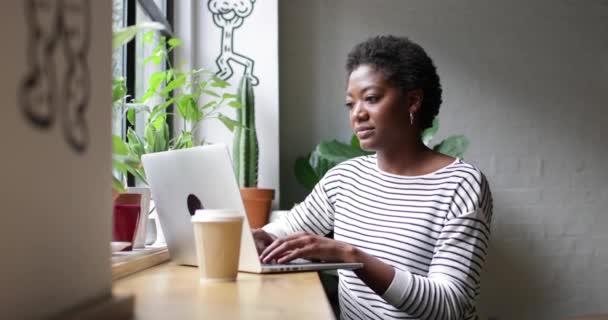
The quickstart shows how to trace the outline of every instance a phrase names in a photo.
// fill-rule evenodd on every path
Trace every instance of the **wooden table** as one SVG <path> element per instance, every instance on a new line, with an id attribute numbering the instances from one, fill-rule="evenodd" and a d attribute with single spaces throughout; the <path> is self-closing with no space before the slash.
<path id="1" fill-rule="evenodd" d="M 114 292 L 121 294 L 135 294 L 135 319 L 334 319 L 332 311 L 324 292 L 317 273 L 313 272 L 263 275 L 240 273 L 236 282 L 200 283 L 197 268 L 176 265 L 172 263 L 166 263 L 129 276 L 114 282 Z"/>

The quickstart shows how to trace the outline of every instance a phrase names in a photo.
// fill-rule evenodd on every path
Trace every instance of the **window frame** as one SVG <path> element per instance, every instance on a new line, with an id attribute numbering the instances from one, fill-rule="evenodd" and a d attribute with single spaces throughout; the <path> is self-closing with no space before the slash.
<path id="1" fill-rule="evenodd" d="M 164 0 L 165 8 L 160 8 L 154 0 L 123 0 L 124 27 L 134 25 L 137 23 L 138 12 L 141 8 L 141 14 L 145 16 L 152 21 L 162 23 L 166 29 L 161 31 L 162 35 L 169 38 L 173 36 L 174 10 L 174 0 Z M 130 97 L 137 97 L 137 85 L 139 80 L 137 76 L 138 70 L 137 66 L 138 60 L 138 42 L 142 38 L 138 35 L 134 40 L 127 43 L 123 50 L 122 65 L 123 77 L 125 78 L 126 94 Z M 127 133 L 130 128 L 138 132 L 137 123 L 131 125 L 124 116 L 121 125 L 120 123 L 121 130 L 120 134 L 123 139 L 126 139 Z M 167 108 L 168 115 L 166 120 L 169 128 L 170 138 L 173 138 L 173 107 L 172 105 Z M 127 186 L 130 187 L 136 186 L 137 181 L 133 175 L 129 173 L 126 178 Z M 168 68 L 173 62 L 173 53 L 171 52 L 162 68 Z"/>

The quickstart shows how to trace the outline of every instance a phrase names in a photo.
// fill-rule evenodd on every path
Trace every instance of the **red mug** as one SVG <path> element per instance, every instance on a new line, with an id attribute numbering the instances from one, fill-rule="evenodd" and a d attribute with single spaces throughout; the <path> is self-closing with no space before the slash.
<path id="1" fill-rule="evenodd" d="M 141 198 L 139 194 L 120 194 L 114 203 L 113 214 L 113 241 L 118 241 L 131 242 L 130 246 L 126 247 L 123 251 L 128 251 L 132 250 L 132 245 L 135 237 L 140 216 L 141 207 L 139 202 Z"/>

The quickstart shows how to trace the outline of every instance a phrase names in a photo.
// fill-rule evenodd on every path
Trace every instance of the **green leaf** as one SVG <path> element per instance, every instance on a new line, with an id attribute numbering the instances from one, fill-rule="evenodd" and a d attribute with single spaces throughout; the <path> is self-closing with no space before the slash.
<path id="1" fill-rule="evenodd" d="M 112 139 L 113 149 L 113 153 L 119 155 L 126 155 L 130 152 L 129 151 L 127 144 L 123 141 L 121 137 L 113 134 Z"/>
<path id="2" fill-rule="evenodd" d="M 433 150 L 449 156 L 462 159 L 464 154 L 468 148 L 469 144 L 469 140 L 465 136 L 461 135 L 454 135 L 445 139 L 441 142 L 433 147 Z"/>
<path id="3" fill-rule="evenodd" d="M 155 22 L 145 22 L 118 30 L 113 33 L 112 46 L 114 50 L 129 42 L 140 32 L 147 29 L 160 30 L 164 30 L 165 28 L 163 24 Z"/>
<path id="4" fill-rule="evenodd" d="M 162 61 L 163 55 L 158 54 L 154 54 L 150 56 L 143 61 L 143 64 L 146 65 L 150 62 L 152 62 L 156 65 L 160 65 Z"/>
<path id="5" fill-rule="evenodd" d="M 153 48 L 152 52 L 155 54 L 164 54 L 166 53 L 166 49 L 165 45 L 161 42 L 161 43 L 157 45 L 157 46 Z"/>
<path id="6" fill-rule="evenodd" d="M 112 96 L 113 102 L 116 102 L 123 99 L 126 94 L 126 88 L 125 79 L 121 77 L 120 78 L 114 79 L 113 78 L 112 91 Z"/>
<path id="7" fill-rule="evenodd" d="M 237 109 L 241 109 L 242 108 L 242 104 L 239 101 L 235 100 L 228 103 L 228 105 L 232 107 Z"/>
<path id="8" fill-rule="evenodd" d="M 198 109 L 197 104 L 192 95 L 188 94 L 180 97 L 178 101 L 177 100 L 178 110 L 179 114 L 186 120 L 191 121 L 200 121 L 203 115 L 201 111 Z"/>
<path id="9" fill-rule="evenodd" d="M 166 80 L 167 82 L 171 81 L 174 77 L 175 74 L 180 72 L 177 72 L 173 69 L 170 69 L 166 70 L 167 75 L 166 76 Z"/>
<path id="10" fill-rule="evenodd" d="M 141 157 L 145 152 L 145 143 L 137 134 L 132 128 L 129 128 L 127 134 L 127 142 L 129 149 L 130 153 L 138 159 L 141 159 Z"/>
<path id="11" fill-rule="evenodd" d="M 155 152 L 159 152 L 168 150 L 169 135 L 167 122 L 163 120 L 162 124 L 160 124 L 159 128 L 155 132 L 156 135 L 155 142 L 156 143 L 154 148 Z"/>
<path id="12" fill-rule="evenodd" d="M 338 164 L 338 162 L 332 161 L 329 160 L 320 156 L 318 152 L 313 151 L 309 158 L 309 164 L 319 178 L 323 177 L 329 170 Z"/>
<path id="13" fill-rule="evenodd" d="M 160 65 L 164 57 L 167 57 L 168 53 L 164 45 L 164 44 L 161 43 L 152 49 L 152 53 L 144 60 L 143 64 L 146 65 L 150 62 L 152 62 L 156 65 Z"/>
<path id="14" fill-rule="evenodd" d="M 177 46 L 179 46 L 183 44 L 183 41 L 177 38 L 173 38 L 168 40 L 168 43 L 171 49 Z"/>
<path id="15" fill-rule="evenodd" d="M 164 115 L 165 113 L 166 108 L 167 108 L 172 104 L 174 103 L 175 98 L 171 98 L 163 103 L 155 106 L 152 110 L 149 116 L 150 121 L 154 121 L 158 115 Z"/>
<path id="16" fill-rule="evenodd" d="M 228 82 L 217 77 L 213 77 L 213 79 L 211 85 L 212 87 L 221 88 L 225 88 L 229 86 L 230 85 Z"/>
<path id="17" fill-rule="evenodd" d="M 138 168 L 140 169 L 135 170 L 132 174 L 143 183 L 147 185 L 148 184 L 147 181 L 145 174 L 144 168 L 142 167 Z"/>
<path id="18" fill-rule="evenodd" d="M 155 118 L 155 119 L 149 121 L 149 124 L 153 126 L 157 129 L 161 129 L 164 124 L 166 124 L 166 120 L 167 114 L 165 113 L 159 113 Z"/>
<path id="19" fill-rule="evenodd" d="M 166 87 L 162 90 L 161 95 L 162 96 L 166 98 L 167 98 L 170 92 L 183 85 L 186 81 L 186 76 L 185 74 L 181 74 L 169 82 L 168 83 Z"/>
<path id="20" fill-rule="evenodd" d="M 211 101 L 207 103 L 201 107 L 201 109 L 205 109 L 213 106 L 217 104 L 217 101 Z"/>
<path id="21" fill-rule="evenodd" d="M 126 191 L 126 189 L 123 184 L 121 180 L 118 179 L 114 176 L 112 176 L 113 180 L 112 181 L 112 186 L 115 191 L 116 189 L 116 192 L 121 193 Z"/>
<path id="22" fill-rule="evenodd" d="M 143 182 L 146 183 L 145 173 L 142 166 L 140 161 L 134 157 L 126 156 L 114 156 L 112 161 L 114 168 L 125 175 L 129 172 L 131 174 Z"/>
<path id="23" fill-rule="evenodd" d="M 113 156 L 112 161 L 113 168 L 125 175 L 129 172 L 128 167 L 124 159 L 127 157 L 121 157 Z"/>
<path id="24" fill-rule="evenodd" d="M 213 91 L 205 89 L 202 89 L 201 91 L 206 94 L 214 97 L 220 98 L 220 95 L 217 93 Z"/>
<path id="25" fill-rule="evenodd" d="M 223 114 L 219 114 L 218 117 L 221 122 L 232 132 L 237 127 L 241 126 L 240 123 L 228 117 Z"/>
<path id="26" fill-rule="evenodd" d="M 316 147 L 315 151 L 321 157 L 337 164 L 343 161 L 356 157 L 369 154 L 369 153 L 364 151 L 359 148 L 353 148 L 351 145 L 345 144 L 336 140 L 329 141 L 323 141 Z"/>
<path id="27" fill-rule="evenodd" d="M 323 177 L 325 173 L 336 165 L 344 161 L 355 157 L 372 154 L 372 152 L 368 152 L 357 147 L 352 146 L 353 142 L 351 138 L 351 144 L 346 144 L 335 140 L 323 141 L 319 144 L 311 154 L 309 158 L 309 162 L 314 171 L 319 177 Z"/>
<path id="28" fill-rule="evenodd" d="M 185 131 L 180 134 L 177 139 L 174 145 L 173 149 L 178 149 L 189 148 L 193 146 L 193 141 L 192 134 L 189 132 Z"/>
<path id="29" fill-rule="evenodd" d="M 132 157 L 119 156 L 115 156 L 112 160 L 113 165 L 115 169 L 126 175 L 128 172 L 143 182 L 147 184 L 144 171 L 140 161 Z"/>
<path id="30" fill-rule="evenodd" d="M 351 147 L 357 149 L 361 149 L 360 144 L 360 142 L 357 136 L 356 135 L 352 135 L 351 139 L 350 144 Z"/>
<path id="31" fill-rule="evenodd" d="M 163 72 L 156 72 L 151 75 L 149 82 L 149 86 L 146 92 L 142 98 L 141 99 L 142 102 L 145 102 L 155 94 L 162 83 L 165 79 L 166 75 L 166 72 L 162 71 Z"/>
<path id="32" fill-rule="evenodd" d="M 128 122 L 132 125 L 135 125 L 135 109 L 131 107 L 127 109 L 127 118 Z"/>
<path id="33" fill-rule="evenodd" d="M 164 151 L 168 150 L 169 135 L 169 131 L 168 126 L 166 122 L 166 114 L 159 114 L 154 121 L 149 121 L 144 130 L 144 135 L 146 143 L 145 149 L 146 153 L 150 153 Z"/>
<path id="34" fill-rule="evenodd" d="M 144 136 L 146 141 L 145 152 L 146 153 L 151 153 L 155 152 L 155 148 L 156 142 L 155 143 L 156 137 L 156 133 L 155 135 L 156 128 L 151 124 L 150 124 L 145 127 L 144 132 Z"/>
<path id="35" fill-rule="evenodd" d="M 142 41 L 145 43 L 152 44 L 154 40 L 154 37 L 156 33 L 153 31 L 148 31 L 143 34 Z"/>
<path id="36" fill-rule="evenodd" d="M 421 135 L 422 139 L 422 142 L 427 146 L 428 146 L 430 142 L 438 131 L 439 129 L 439 118 L 435 117 L 432 123 L 431 127 L 424 130 Z"/>
<path id="37" fill-rule="evenodd" d="M 294 171 L 297 181 L 304 187 L 309 191 L 312 191 L 314 187 L 320 180 L 319 176 L 317 175 L 307 159 L 300 157 L 296 159 L 294 167 Z"/>
<path id="38" fill-rule="evenodd" d="M 236 99 L 238 98 L 237 95 L 229 93 L 225 93 L 222 95 L 222 99 Z"/>
<path id="39" fill-rule="evenodd" d="M 117 155 L 113 155 L 112 160 L 113 166 L 115 166 L 117 170 L 124 173 L 128 172 L 129 168 L 133 170 L 137 169 L 140 165 L 141 167 L 141 162 L 136 158 L 130 155 L 125 156 Z"/>

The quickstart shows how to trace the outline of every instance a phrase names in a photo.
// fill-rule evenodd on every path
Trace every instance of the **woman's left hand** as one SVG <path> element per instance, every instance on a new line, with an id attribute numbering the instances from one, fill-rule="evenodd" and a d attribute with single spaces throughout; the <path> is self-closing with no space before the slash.
<path id="1" fill-rule="evenodd" d="M 311 260 L 317 260 L 331 262 L 355 262 L 355 254 L 356 249 L 351 245 L 331 239 L 310 234 L 304 232 L 300 232 L 284 238 L 277 239 L 264 250 L 260 256 L 262 263 L 269 263 L 276 260 L 277 263 L 286 263 L 295 259 L 300 258 Z"/>

